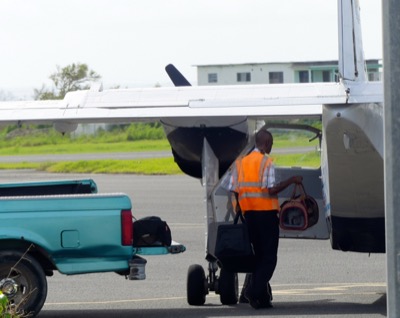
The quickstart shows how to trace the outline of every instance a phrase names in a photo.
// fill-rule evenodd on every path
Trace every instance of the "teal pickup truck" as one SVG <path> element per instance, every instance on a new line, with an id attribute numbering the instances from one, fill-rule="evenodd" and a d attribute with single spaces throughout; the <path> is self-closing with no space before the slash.
<path id="1" fill-rule="evenodd" d="M 146 246 L 134 247 L 133 242 L 133 222 L 130 198 L 124 194 L 98 194 L 95 182 L 90 179 L 85 180 L 70 180 L 4 184 L 0 185 L 0 290 L 8 299 L 11 306 L 32 317 L 38 314 L 44 304 L 47 293 L 47 283 L 46 276 L 52 276 L 54 270 L 67 275 L 101 272 L 115 272 L 131 280 L 144 279 L 146 260 L 139 255 L 155 255 L 185 252 L 185 246 L 174 242 L 169 247 L 156 243 Z"/>

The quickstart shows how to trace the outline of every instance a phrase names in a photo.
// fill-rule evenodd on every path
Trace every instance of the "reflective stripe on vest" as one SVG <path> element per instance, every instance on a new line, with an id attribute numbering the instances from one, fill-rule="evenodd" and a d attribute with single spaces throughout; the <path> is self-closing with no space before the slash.
<path id="1" fill-rule="evenodd" d="M 237 184 L 239 203 L 243 212 L 251 210 L 257 211 L 274 210 L 279 210 L 279 203 L 277 195 L 270 195 L 267 188 L 262 187 L 263 176 L 266 168 L 268 170 L 272 161 L 269 157 L 257 152 L 253 152 L 236 163 L 237 173 Z"/>

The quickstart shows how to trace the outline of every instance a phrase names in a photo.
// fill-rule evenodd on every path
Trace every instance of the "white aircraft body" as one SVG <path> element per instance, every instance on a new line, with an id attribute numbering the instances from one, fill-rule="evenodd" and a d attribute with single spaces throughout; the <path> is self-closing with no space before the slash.
<path id="1" fill-rule="evenodd" d="M 206 258 L 209 262 L 209 274 L 206 278 L 203 270 L 196 266 L 190 267 L 188 277 L 193 287 L 188 287 L 188 299 L 190 304 L 202 304 L 209 289 L 219 292 L 223 303 L 235 302 L 235 293 L 231 287 L 233 281 L 237 283 L 237 277 L 223 274 L 216 276 L 218 265 L 214 256 L 215 237 L 218 224 L 232 220 L 228 193 L 221 185 L 221 180 L 236 158 L 250 149 L 254 132 L 267 120 L 267 126 L 275 120 L 298 118 L 322 118 L 321 169 L 282 168 L 277 170 L 282 178 L 292 175 L 302 175 L 307 193 L 316 198 L 319 206 L 319 218 L 317 224 L 304 230 L 281 230 L 281 237 L 331 239 L 333 249 L 372 253 L 385 251 L 383 145 L 383 86 L 381 82 L 368 82 L 362 46 L 358 0 L 338 0 L 339 20 L 339 83 L 323 83 L 196 87 L 184 86 L 169 88 L 121 89 L 103 90 L 100 85 L 94 85 L 90 90 L 70 92 L 62 101 L 0 102 L 0 124 L 21 123 L 54 123 L 57 130 L 64 132 L 74 131 L 79 123 L 102 123 L 159 120 L 164 126 L 175 160 L 184 173 L 203 180 L 207 205 L 207 223 Z M 206 288 L 201 282 L 206 279 Z M 287 191 L 282 198 L 289 196 Z"/>

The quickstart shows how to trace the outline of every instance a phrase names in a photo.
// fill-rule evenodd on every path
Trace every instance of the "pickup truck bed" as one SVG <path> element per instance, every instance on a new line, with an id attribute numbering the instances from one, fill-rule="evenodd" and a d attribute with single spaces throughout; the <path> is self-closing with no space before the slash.
<path id="1" fill-rule="evenodd" d="M 99 272 L 115 272 L 132 280 L 145 279 L 144 268 L 146 261 L 139 255 L 158 255 L 184 252 L 186 247 L 175 242 L 170 246 L 159 245 L 139 247 L 132 246 L 133 238 L 133 229 L 132 206 L 130 198 L 122 193 L 98 194 L 95 182 L 90 179 L 85 180 L 69 180 L 42 182 L 12 183 L 0 185 L 0 289 L 14 305 L 22 304 L 19 308 L 26 314 L 37 315 L 45 302 L 47 291 L 46 276 L 51 276 L 54 270 L 69 275 Z"/>
<path id="2" fill-rule="evenodd" d="M 0 184 L 0 197 L 7 196 L 28 196 L 41 195 L 74 194 L 80 194 L 97 193 L 97 187 L 95 183 L 92 179 L 87 179 L 83 180 L 64 180 L 56 181 L 36 182 L 14 183 Z"/>

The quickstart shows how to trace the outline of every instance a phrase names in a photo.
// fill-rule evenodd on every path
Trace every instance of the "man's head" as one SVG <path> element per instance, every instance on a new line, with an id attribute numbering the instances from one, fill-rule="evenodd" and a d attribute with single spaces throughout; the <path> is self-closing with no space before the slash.
<path id="1" fill-rule="evenodd" d="M 257 148 L 263 153 L 265 153 L 269 154 L 271 151 L 273 143 L 273 137 L 271 133 L 265 129 L 263 128 L 256 133 L 255 138 L 255 143 Z"/>

